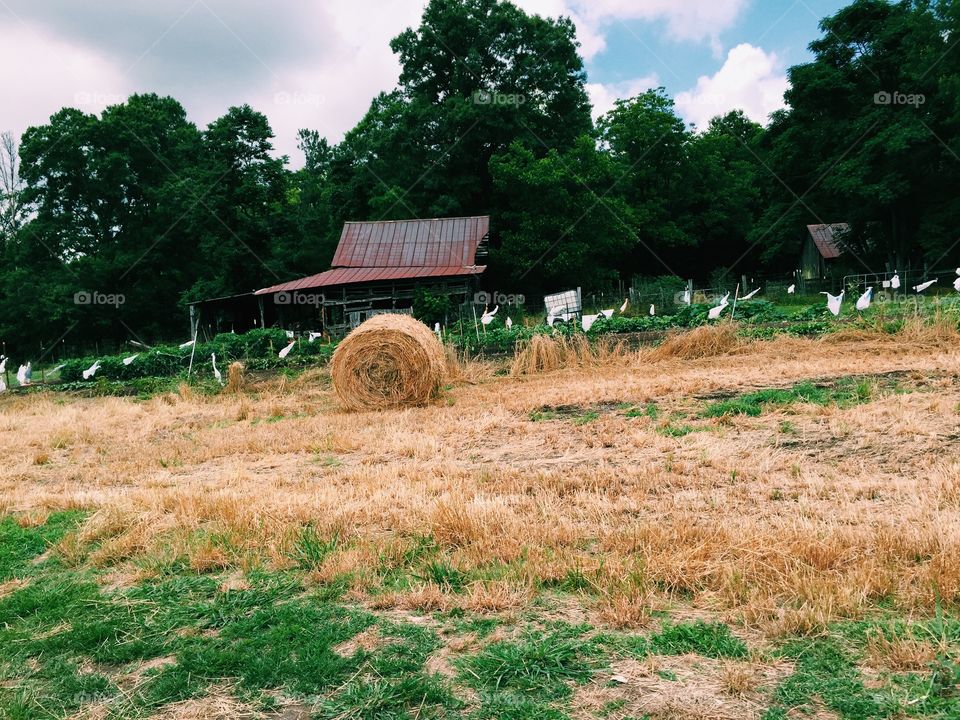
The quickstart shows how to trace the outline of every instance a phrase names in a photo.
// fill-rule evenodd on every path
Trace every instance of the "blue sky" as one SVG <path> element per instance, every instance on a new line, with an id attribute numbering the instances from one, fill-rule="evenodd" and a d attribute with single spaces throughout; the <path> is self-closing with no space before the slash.
<path id="1" fill-rule="evenodd" d="M 644 0 L 628 3 L 615 0 L 599 0 L 601 10 L 585 1 L 567 0 L 569 11 L 586 15 L 577 18 L 596 114 L 611 107 L 614 98 L 632 94 L 650 85 L 662 85 L 676 98 L 678 111 L 688 121 L 703 127 L 712 116 L 740 106 L 757 122 L 764 122 L 771 111 L 781 107 L 787 67 L 809 60 L 808 43 L 820 36 L 819 21 L 847 4 L 839 0 L 679 0 L 673 3 Z"/>
<path id="2" fill-rule="evenodd" d="M 712 75 L 721 67 L 723 58 L 718 59 L 709 44 L 670 39 L 664 31 L 664 21 L 625 20 L 611 24 L 606 34 L 607 49 L 587 63 L 590 82 L 611 83 L 656 73 L 671 94 L 693 87 L 700 75 Z M 719 38 L 726 49 L 745 42 L 776 53 L 786 67 L 808 61 L 811 56 L 806 46 L 820 35 L 818 27 L 821 18 L 832 14 L 848 4 L 839 0 L 804 0 L 798 3 L 791 0 L 753 0 L 733 27 L 719 34 Z"/>
<path id="3" fill-rule="evenodd" d="M 276 134 L 276 151 L 289 155 L 295 167 L 303 161 L 295 142 L 299 128 L 315 129 L 335 143 L 360 120 L 376 93 L 396 87 L 400 68 L 388 41 L 409 26 L 417 26 L 427 0 L 291 0 L 270 4 L 257 0 L 165 0 L 153 3 L 101 0 L 95 4 L 28 0 L 0 1 L 0 32 L 7 54 L 18 62 L 0 64 L 0 87 L 4 87 L 4 102 L 0 104 L 0 129 L 22 133 L 28 126 L 42 124 L 61 107 L 70 106 L 95 114 L 139 91 L 175 96 L 198 126 L 204 126 L 233 106 L 247 103 L 267 115 Z M 844 6 L 840 0 L 514 0 L 523 10 L 547 16 L 572 16 L 589 75 L 588 89 L 597 114 L 612 107 L 614 101 L 662 84 L 676 99 L 679 114 L 701 128 L 714 116 L 739 107 L 759 123 L 782 105 L 786 68 L 809 58 L 806 47 L 818 34 L 818 20 Z"/>

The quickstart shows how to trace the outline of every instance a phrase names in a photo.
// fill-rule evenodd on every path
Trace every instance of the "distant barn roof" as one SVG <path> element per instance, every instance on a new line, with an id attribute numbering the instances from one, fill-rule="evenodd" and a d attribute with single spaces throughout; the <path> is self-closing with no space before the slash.
<path id="1" fill-rule="evenodd" d="M 842 253 L 842 249 L 838 243 L 837 235 L 841 235 L 849 230 L 849 225 L 845 223 L 833 223 L 831 224 L 816 224 L 808 225 L 807 228 L 818 250 L 823 258 L 828 259 L 833 259 L 839 257 Z"/>
<path id="2" fill-rule="evenodd" d="M 478 245 L 489 232 L 489 216 L 421 220 L 410 220 L 379 222 L 346 222 L 331 267 L 414 267 L 473 266 Z"/>
<path id="3" fill-rule="evenodd" d="M 331 269 L 325 272 L 259 290 L 257 295 L 370 282 L 433 277 L 455 277 L 482 273 L 487 267 L 475 265 L 478 246 L 489 234 L 489 216 L 345 223 Z"/>

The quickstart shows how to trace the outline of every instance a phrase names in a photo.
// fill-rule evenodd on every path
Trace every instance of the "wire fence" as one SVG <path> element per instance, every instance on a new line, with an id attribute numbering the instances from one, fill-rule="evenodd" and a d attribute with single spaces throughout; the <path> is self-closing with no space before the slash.
<path id="1" fill-rule="evenodd" d="M 578 288 L 557 288 L 557 291 L 580 291 L 581 312 L 574 315 L 596 314 L 606 310 L 619 311 L 626 300 L 628 315 L 650 314 L 671 315 L 688 304 L 717 305 L 729 291 L 731 303 L 740 283 L 739 297 L 759 288 L 756 298 L 783 302 L 790 296 L 809 297 L 825 292 L 836 293 L 843 289 L 848 296 L 859 295 L 872 286 L 876 300 L 883 302 L 918 296 L 915 288 L 931 281 L 936 281 L 926 290 L 926 294 L 952 292 L 959 276 L 955 267 L 930 271 L 912 269 L 896 272 L 851 274 L 838 278 L 806 279 L 780 276 L 767 278 L 760 276 L 732 278 L 726 286 L 701 287 L 692 281 L 676 280 L 676 284 L 635 282 L 628 286 L 600 291 L 583 291 Z M 471 326 L 478 322 L 484 311 L 498 305 L 501 321 L 510 315 L 516 322 L 520 317 L 546 319 L 547 309 L 543 296 L 532 296 L 479 293 L 474 299 L 450 309 L 444 325 L 455 323 Z M 44 342 L 31 353 L 35 367 L 52 366 L 73 357 L 115 355 L 132 350 L 129 341 L 109 340 L 79 342 L 69 335 L 56 342 Z M 0 345 L 0 354 L 10 354 L 13 350 Z"/>
<path id="2" fill-rule="evenodd" d="M 851 294 L 855 292 L 860 293 L 865 292 L 868 287 L 873 287 L 876 293 L 899 294 L 917 294 L 916 288 L 935 280 L 928 288 L 934 290 L 952 290 L 959 275 L 956 269 L 943 269 L 935 271 L 909 270 L 898 273 L 894 272 L 882 273 L 869 273 L 843 276 L 843 289 Z M 898 287 L 893 287 L 895 277 L 899 279 Z"/>

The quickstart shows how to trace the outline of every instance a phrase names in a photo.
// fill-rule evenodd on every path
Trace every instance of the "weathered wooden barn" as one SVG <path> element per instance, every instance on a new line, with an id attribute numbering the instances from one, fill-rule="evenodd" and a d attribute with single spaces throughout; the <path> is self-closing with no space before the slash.
<path id="1" fill-rule="evenodd" d="M 477 264 L 477 260 L 486 256 L 489 239 L 489 216 L 345 223 L 330 270 L 258 290 L 255 294 L 263 308 L 269 307 L 279 320 L 286 328 L 297 324 L 303 329 L 321 329 L 334 336 L 344 334 L 371 316 L 385 312 L 411 312 L 415 295 L 419 288 L 425 288 L 435 295 L 446 295 L 454 306 L 468 301 L 478 289 L 478 281 L 486 266 Z"/>
<path id="2" fill-rule="evenodd" d="M 829 278 L 831 262 L 840 257 L 843 253 L 839 240 L 849 229 L 849 225 L 844 223 L 807 225 L 807 232 L 801 253 L 800 266 L 802 280 L 821 280 Z"/>

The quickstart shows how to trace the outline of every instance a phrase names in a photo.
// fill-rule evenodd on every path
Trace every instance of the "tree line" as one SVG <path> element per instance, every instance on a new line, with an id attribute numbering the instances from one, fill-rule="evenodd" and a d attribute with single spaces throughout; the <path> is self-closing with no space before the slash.
<path id="1" fill-rule="evenodd" d="M 0 145 L 0 340 L 27 353 L 58 338 L 156 340 L 184 335 L 185 302 L 240 293 L 328 268 L 344 221 L 490 214 L 494 225 L 487 283 L 530 296 L 575 285 L 599 291 L 637 275 L 694 277 L 758 271 L 786 276 L 794 269 L 807 223 L 848 221 L 848 256 L 866 271 L 948 261 L 958 238 L 960 153 L 960 50 L 960 4 L 946 0 L 857 0 L 823 22 L 809 62 L 788 69 L 787 109 L 774 114 L 765 128 L 735 110 L 699 129 L 685 125 L 664 87 L 623 100 L 594 122 L 585 86 L 586 76 L 571 20 L 531 16 L 504 0 L 430 0 L 418 28 L 408 28 L 390 42 L 402 68 L 397 88 L 374 97 L 364 117 L 335 145 L 307 128 L 298 134 L 306 163 L 296 171 L 274 154 L 267 116 L 248 106 L 233 107 L 205 128 L 197 128 L 177 99 L 141 93 L 96 115 L 66 107 L 16 140 L 7 134 Z"/>

